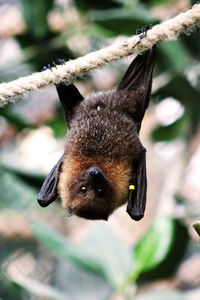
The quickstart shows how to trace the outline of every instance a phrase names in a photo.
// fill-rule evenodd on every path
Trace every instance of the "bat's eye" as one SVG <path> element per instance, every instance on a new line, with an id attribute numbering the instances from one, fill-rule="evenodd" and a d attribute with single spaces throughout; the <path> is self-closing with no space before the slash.
<path id="1" fill-rule="evenodd" d="M 103 196 L 104 192 L 105 191 L 101 188 L 99 188 L 98 187 L 97 192 L 99 196 Z"/>
<path id="2" fill-rule="evenodd" d="M 99 112 L 103 109 L 104 109 L 105 106 L 103 105 L 105 104 L 99 103 L 97 104 L 96 104 L 94 108 Z"/>
<path id="3" fill-rule="evenodd" d="M 81 190 L 82 193 L 86 193 L 87 191 L 87 190 L 86 186 L 82 186 L 80 190 Z"/>

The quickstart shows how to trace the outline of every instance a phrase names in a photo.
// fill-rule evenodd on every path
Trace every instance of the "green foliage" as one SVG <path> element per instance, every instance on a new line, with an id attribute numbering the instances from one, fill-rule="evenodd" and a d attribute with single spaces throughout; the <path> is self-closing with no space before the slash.
<path id="1" fill-rule="evenodd" d="M 135 250 L 135 256 L 137 260 L 139 268 L 145 270 L 153 269 L 156 266 L 162 262 L 165 257 L 166 257 L 173 242 L 174 230 L 174 220 L 168 217 L 163 218 L 158 218 L 154 223 L 152 227 L 143 237 L 140 241 Z"/>
<path id="2" fill-rule="evenodd" d="M 45 66 L 58 58 L 62 58 L 69 59 L 73 58 L 73 54 L 66 45 L 65 40 L 56 33 L 53 33 L 49 27 L 47 19 L 48 18 L 48 14 L 54 5 L 54 0 L 47 0 L 41 1 L 33 0 L 21 0 L 22 10 L 27 31 L 24 33 L 17 36 L 17 39 L 24 52 L 26 56 L 26 62 L 32 65 L 35 70 L 40 71 Z"/>
<path id="3" fill-rule="evenodd" d="M 36 247 L 37 243 L 35 240 L 26 238 L 24 239 L 19 236 L 11 237 L 5 237 L 1 235 L 0 236 L 0 292 L 0 299 L 7 300 L 26 300 L 30 299 L 30 294 L 26 291 L 28 290 L 17 281 L 17 276 L 13 276 L 13 278 L 11 278 L 7 271 L 6 265 L 10 263 L 13 267 L 13 254 L 18 252 L 18 258 L 20 252 L 23 253 L 27 252 L 31 253 L 35 252 Z M 12 220 L 12 218 L 9 219 Z M 11 210 L 11 205 L 10 208 Z"/>
<path id="4" fill-rule="evenodd" d="M 185 115 L 181 118 L 173 123 L 167 126 L 160 126 L 152 132 L 152 137 L 154 141 L 159 141 L 163 140 L 168 141 L 172 140 L 176 138 L 182 138 L 187 139 L 195 134 L 197 129 L 199 125 L 200 115 L 200 104 L 199 100 L 200 98 L 200 94 L 191 84 L 187 79 L 187 78 L 181 75 L 175 75 L 171 77 L 171 80 L 157 91 L 156 91 L 155 95 L 161 99 L 168 97 L 169 95 L 174 98 L 178 100 L 182 103 L 185 108 Z"/>
<path id="5" fill-rule="evenodd" d="M 164 217 L 156 219 L 152 227 L 147 232 L 140 241 L 134 250 L 135 256 L 136 262 L 137 260 L 136 275 L 140 270 L 140 274 L 138 278 L 139 281 L 149 281 L 149 277 L 151 280 L 164 277 L 168 277 L 172 275 L 175 271 L 178 265 L 183 258 L 185 253 L 189 237 L 186 227 L 177 220 L 173 219 L 170 217 Z"/>
<path id="6" fill-rule="evenodd" d="M 130 251 L 125 246 L 107 227 L 102 224 L 96 224 L 81 247 L 73 245 L 65 238 L 53 230 L 48 229 L 47 227 L 34 221 L 32 225 L 33 230 L 38 239 L 47 247 L 59 257 L 68 259 L 75 264 L 86 271 L 98 273 L 104 276 L 113 287 L 118 288 L 122 285 L 124 279 L 132 267 L 132 260 Z"/>
<path id="7" fill-rule="evenodd" d="M 36 192 L 33 188 L 26 184 L 14 174 L 1 169 L 0 172 L 0 192 L 1 190 L 0 199 L 0 209 L 10 209 L 14 210 L 19 211 L 23 210 L 30 206 L 31 201 L 33 204 L 36 197 Z"/>
<path id="8" fill-rule="evenodd" d="M 152 6 L 156 5 L 154 6 L 159 5 L 163 5 L 172 3 L 176 1 L 177 0 L 150 0 L 149 2 L 148 0 L 148 5 L 154 5 Z M 145 0 L 142 2 L 147 2 Z"/>
<path id="9" fill-rule="evenodd" d="M 33 36 L 38 39 L 43 39 L 47 35 L 49 31 L 49 27 L 47 21 L 47 16 L 50 10 L 53 8 L 54 0 L 45 0 L 41 1 L 33 0 L 21 0 L 21 4 L 23 16 L 25 21 L 26 25 L 27 32 Z"/>
<path id="10" fill-rule="evenodd" d="M 131 249 L 126 248 L 121 240 L 114 235 L 104 224 L 95 224 L 89 233 L 83 244 L 76 246 L 71 243 L 67 238 L 59 234 L 53 230 L 35 221 L 32 222 L 32 227 L 35 235 L 44 245 L 58 257 L 67 259 L 78 267 L 88 272 L 97 273 L 103 276 L 111 286 L 120 290 L 125 291 L 127 286 L 136 281 L 150 281 L 159 278 L 169 276 L 174 273 L 178 265 L 182 259 L 185 252 L 188 240 L 188 234 L 186 228 L 178 221 L 169 217 L 161 217 L 156 219 L 153 225 L 132 250 L 133 254 L 131 256 Z"/>
<path id="11" fill-rule="evenodd" d="M 182 40 L 180 38 L 180 40 L 164 42 L 165 43 L 160 44 L 157 50 L 158 54 L 157 55 L 157 60 L 158 66 L 160 71 L 168 71 L 179 72 L 183 72 L 186 67 L 188 66 L 191 61 L 191 59 L 189 56 L 184 44 Z"/>
<path id="12" fill-rule="evenodd" d="M 108 299 L 112 296 L 113 290 L 103 277 L 101 275 L 85 271 L 72 263 L 68 260 L 64 259 L 58 259 L 58 261 L 54 268 L 54 274 L 55 286 L 64 292 L 65 296 L 64 300 L 101 300 Z M 78 282 L 78 287 L 77 285 Z"/>
<path id="13" fill-rule="evenodd" d="M 185 294 L 178 291 L 152 291 L 154 292 L 145 293 L 140 295 L 135 298 L 135 300 L 169 300 L 167 299 L 174 300 L 189 300 L 189 296 L 188 299 Z"/>
<path id="14" fill-rule="evenodd" d="M 74 2 L 78 9 L 79 9 L 82 11 L 87 12 L 88 10 L 95 9 L 102 9 L 106 10 L 110 8 L 118 7 L 122 7 L 124 1 L 122 0 L 95 0 L 97 1 L 89 0 L 74 0 Z"/>
<path id="15" fill-rule="evenodd" d="M 109 34 L 115 36 L 121 34 L 127 35 L 131 35 L 135 34 L 136 29 L 137 29 L 141 27 L 145 25 L 143 24 L 155 24 L 159 21 L 151 15 L 148 10 L 147 10 L 142 6 L 137 6 L 132 9 L 128 8 L 127 8 L 123 10 L 119 8 L 120 9 L 109 9 L 105 11 L 92 11 L 90 15 L 93 22 L 94 22 L 104 29 L 108 30 Z"/>
<path id="16" fill-rule="evenodd" d="M 189 134 L 190 130 L 190 119 L 188 116 L 184 115 L 184 116 L 177 120 L 173 123 L 169 125 L 165 126 L 160 126 L 153 130 L 151 134 L 152 139 L 156 142 L 163 141 L 171 141 L 178 138 L 187 138 Z"/>
<path id="17" fill-rule="evenodd" d="M 3 116 L 15 129 L 20 130 L 24 129 L 25 128 L 33 128 L 36 126 L 34 126 L 28 122 L 24 120 L 21 116 L 12 110 L 12 106 L 13 105 L 9 104 L 4 109 L 0 111 L 0 116 Z"/>
<path id="18" fill-rule="evenodd" d="M 50 127 L 53 131 L 54 132 L 54 136 L 58 138 L 63 137 L 67 134 L 66 133 L 67 129 L 66 124 L 63 117 L 63 113 L 60 108 L 56 110 L 56 114 L 55 114 L 54 118 L 47 122 L 46 125 Z"/>
<path id="19" fill-rule="evenodd" d="M 28 299 L 25 290 L 21 287 L 8 279 L 0 270 L 0 299 L 5 300 L 23 300 Z"/>
<path id="20" fill-rule="evenodd" d="M 72 53 L 68 47 L 66 46 L 65 41 L 61 38 L 57 38 L 57 34 L 53 33 L 49 31 L 45 37 L 41 39 L 38 39 L 38 38 L 27 33 L 19 35 L 16 38 L 24 52 L 26 61 L 29 64 L 38 72 L 42 70 L 43 66 L 46 66 L 53 61 L 58 59 L 59 58 L 63 58 L 67 60 L 70 59 L 74 58 Z"/>
<path id="21" fill-rule="evenodd" d="M 197 222 L 193 224 L 194 229 L 195 229 L 199 236 L 200 236 L 200 222 Z"/>

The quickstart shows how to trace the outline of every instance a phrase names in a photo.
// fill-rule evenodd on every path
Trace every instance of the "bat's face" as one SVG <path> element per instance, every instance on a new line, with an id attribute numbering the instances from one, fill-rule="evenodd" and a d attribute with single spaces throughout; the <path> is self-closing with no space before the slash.
<path id="1" fill-rule="evenodd" d="M 84 218 L 91 219 L 102 219 L 107 220 L 109 215 L 111 214 L 114 208 L 113 206 L 114 192 L 112 185 L 108 178 L 104 174 L 101 169 L 96 167 L 92 167 L 71 178 L 68 188 L 69 198 L 68 196 L 69 201 L 67 201 L 67 207 L 69 215 L 74 214 Z"/>

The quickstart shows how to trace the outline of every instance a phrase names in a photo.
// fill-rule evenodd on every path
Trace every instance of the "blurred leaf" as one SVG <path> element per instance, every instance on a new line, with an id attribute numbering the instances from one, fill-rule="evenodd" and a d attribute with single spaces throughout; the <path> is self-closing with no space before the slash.
<path id="1" fill-rule="evenodd" d="M 50 127 L 53 131 L 56 138 L 64 137 L 66 135 L 67 131 L 66 123 L 65 123 L 62 110 L 61 111 L 60 105 L 56 112 L 56 114 L 53 118 L 53 119 L 47 122 L 46 125 Z"/>
<path id="2" fill-rule="evenodd" d="M 87 0 L 74 0 L 75 4 L 77 7 L 79 9 L 86 12 L 89 10 L 94 9 L 107 9 L 117 7 L 122 7 L 124 1 L 122 0 Z"/>
<path id="3" fill-rule="evenodd" d="M 85 242 L 85 248 L 94 255 L 99 262 L 108 281 L 112 286 L 116 286 L 120 287 L 126 277 L 133 268 L 133 259 L 130 251 L 120 239 L 103 223 L 95 223 L 92 227 L 88 234 L 88 236 Z"/>
<path id="4" fill-rule="evenodd" d="M 0 192 L 1 190 L 0 197 L 0 209 L 13 209 L 21 211 L 23 208 L 23 210 L 31 206 L 31 204 L 35 202 L 36 200 L 36 194 L 35 190 L 25 183 L 15 175 L 9 172 L 1 170 L 0 171 Z"/>
<path id="5" fill-rule="evenodd" d="M 70 260 L 82 268 L 88 271 L 95 272 L 99 272 L 101 273 L 100 267 L 94 258 L 92 257 L 81 248 L 73 245 L 63 236 L 57 232 L 47 227 L 42 224 L 35 221 L 32 221 L 32 225 L 33 231 L 36 236 L 48 249 L 54 253 L 57 257 L 66 258 Z"/>
<path id="6" fill-rule="evenodd" d="M 9 229 L 8 227 L 6 234 L 0 235 L 0 294 L 0 298 L 7 300 L 28 300 L 33 298 L 29 295 L 37 289 L 38 295 L 40 290 L 36 288 L 35 281 L 30 282 L 30 280 L 26 278 L 23 278 L 23 267 L 23 263 L 18 264 L 18 260 L 23 259 L 25 255 L 33 255 L 37 260 L 39 256 L 38 248 L 38 244 L 36 240 L 32 237 L 22 234 L 10 235 Z M 14 215 L 8 216 L 7 222 L 12 221 L 16 224 L 16 220 L 13 220 Z M 15 273 L 12 272 L 14 265 L 15 267 Z M 15 274 L 17 270 L 19 273 Z M 29 289 L 29 284 L 31 286 Z M 26 291 L 31 291 L 29 293 Z"/>
<path id="7" fill-rule="evenodd" d="M 142 294 L 136 297 L 135 300 L 170 300 L 189 300 L 188 298 L 184 296 L 184 294 L 176 290 L 172 291 L 160 290 L 162 291 L 156 291 L 145 293 Z"/>
<path id="8" fill-rule="evenodd" d="M 143 2 L 148 5 L 154 5 L 152 6 L 156 5 L 154 6 L 159 5 L 163 5 L 171 3 L 177 1 L 175 0 L 149 0 L 148 2 L 145 0 L 140 1 Z"/>
<path id="9" fill-rule="evenodd" d="M 14 146 L 12 145 L 9 149 L 8 147 L 4 150 L 0 150 L 0 165 L 6 170 L 12 173 L 16 174 L 27 181 L 28 180 L 34 184 L 40 184 L 40 186 L 46 177 L 48 173 L 44 172 L 43 172 L 39 169 L 33 169 L 26 167 L 23 166 L 22 161 L 17 153 L 16 154 L 14 150 L 15 144 Z"/>
<path id="10" fill-rule="evenodd" d="M 176 269 L 182 259 L 185 252 L 188 240 L 188 233 L 185 227 L 177 220 L 173 219 L 170 217 L 164 217 L 160 218 L 157 218 L 153 225 L 143 237 L 135 248 L 135 256 L 136 264 L 135 277 L 140 281 L 147 281 L 172 275 Z"/>
<path id="11" fill-rule="evenodd" d="M 57 262 L 54 266 L 54 278 L 55 286 L 61 290 L 65 293 L 65 300 L 101 300 L 110 299 L 112 292 L 113 294 L 113 289 L 108 284 L 103 277 L 97 274 L 86 272 L 68 261 L 62 259 Z M 77 286 L 77 281 L 78 283 L 78 289 Z"/>
<path id="12" fill-rule="evenodd" d="M 195 229 L 199 236 L 200 236 L 200 222 L 197 222 L 193 224 L 194 229 Z"/>
<path id="13" fill-rule="evenodd" d="M 179 119 L 173 123 L 169 125 L 165 126 L 159 126 L 153 130 L 151 134 L 151 138 L 156 142 L 163 141 L 170 141 L 177 138 L 187 138 L 190 131 L 190 119 L 186 114 Z"/>
<path id="14" fill-rule="evenodd" d="M 24 289 L 7 278 L 0 270 L 0 299 L 5 300 L 28 300 L 30 295 L 27 294 Z"/>
<path id="15" fill-rule="evenodd" d="M 0 110 L 0 115 L 4 117 L 8 122 L 18 130 L 21 130 L 25 128 L 35 128 L 35 126 L 27 122 L 17 113 L 12 111 L 12 107 L 11 105 L 7 105 L 7 106 Z"/>
<path id="16" fill-rule="evenodd" d="M 98 273 L 105 276 L 105 277 L 112 286 L 120 288 L 121 285 L 132 266 L 132 258 L 130 252 L 123 244 L 107 227 L 100 224 L 95 224 L 84 245 L 79 246 L 75 246 L 64 237 L 53 230 L 33 220 L 32 225 L 35 236 L 59 257 L 67 258 L 81 268 L 87 271 Z"/>
<path id="17" fill-rule="evenodd" d="M 112 35 L 117 35 L 121 34 L 130 35 L 134 35 L 136 30 L 137 29 L 145 25 L 146 24 L 155 24 L 159 21 L 151 15 L 150 12 L 143 7 L 137 6 L 132 10 L 130 9 L 109 9 L 105 11 L 92 11 L 91 14 L 92 21 L 106 29 L 109 30 Z"/>
<path id="18" fill-rule="evenodd" d="M 13 278 L 13 282 L 14 282 L 20 287 L 32 294 L 50 299 L 61 300 L 65 300 L 66 298 L 64 294 L 60 291 L 54 288 L 49 285 L 45 284 L 29 278 L 25 278 L 24 276 L 20 276 L 20 278 Z"/>
<path id="19" fill-rule="evenodd" d="M 198 1 L 200 0 L 190 0 L 191 5 L 193 5 L 200 2 Z"/>
<path id="20" fill-rule="evenodd" d="M 175 0 L 152 0 L 152 4 L 155 5 L 159 5 L 171 3 L 177 1 Z"/>
<path id="21" fill-rule="evenodd" d="M 40 1 L 34 0 L 21 0 L 22 13 L 23 13 L 24 20 L 26 24 L 27 30 L 30 33 L 35 37 L 39 39 L 41 39 L 48 35 L 49 29 L 48 27 L 47 16 L 50 10 L 53 8 L 54 0 L 44 0 Z"/>
<path id="22" fill-rule="evenodd" d="M 174 231 L 174 222 L 171 218 L 167 217 L 158 218 L 150 229 L 143 237 L 135 248 L 135 255 L 136 263 L 141 271 L 149 270 L 160 264 L 164 260 L 167 255 L 172 244 L 173 237 Z"/>
<path id="23" fill-rule="evenodd" d="M 26 234 L 24 235 L 18 235 L 14 236 L 13 234 L 9 235 L 9 234 L 1 235 L 0 236 L 0 265 L 4 265 L 5 263 L 5 271 L 10 261 L 12 264 L 13 260 L 13 254 L 17 252 L 18 252 L 18 258 L 20 255 L 24 255 L 24 251 L 25 252 L 35 253 L 38 248 L 38 245 L 35 239 L 31 237 L 27 238 Z M 13 215 L 12 213 L 12 215 L 7 217 L 12 221 Z M 9 227 L 8 229 L 7 233 L 8 231 L 9 233 Z M 12 233 L 12 228 L 11 231 Z"/>
<path id="24" fill-rule="evenodd" d="M 16 38 L 22 48 L 24 52 L 25 57 L 25 61 L 35 67 L 35 71 L 41 71 L 43 67 L 48 65 L 46 64 L 51 64 L 52 61 L 56 61 L 59 58 L 63 58 L 66 60 L 74 58 L 73 54 L 66 44 L 66 39 L 62 37 L 55 33 L 50 32 L 42 39 L 38 39 L 33 36 L 29 33 L 26 33 L 16 36 Z"/>
<path id="25" fill-rule="evenodd" d="M 175 75 L 167 84 L 159 89 L 158 89 L 154 95 L 160 98 L 161 99 L 163 99 L 167 97 L 172 97 L 180 101 L 185 107 L 185 114 L 187 114 L 187 116 L 191 121 L 191 125 L 189 126 L 190 132 L 190 134 L 194 134 L 197 130 L 200 118 L 200 94 L 190 83 L 184 76 L 179 75 Z"/>
<path id="26" fill-rule="evenodd" d="M 189 50 L 188 52 L 191 56 L 192 57 L 199 61 L 200 57 L 200 31 L 199 27 L 196 27 L 191 33 L 191 31 L 186 34 L 181 36 L 181 38 L 184 43 L 187 50 Z M 198 2 L 200 1 L 195 1 Z"/>
<path id="27" fill-rule="evenodd" d="M 170 71 L 168 70 L 179 72 L 183 72 L 184 70 L 189 64 L 191 60 L 189 56 L 185 46 L 181 40 L 177 40 L 175 41 L 171 41 L 165 42 L 160 44 L 157 50 L 157 55 L 156 57 L 158 65 L 160 70 L 165 71 Z"/>

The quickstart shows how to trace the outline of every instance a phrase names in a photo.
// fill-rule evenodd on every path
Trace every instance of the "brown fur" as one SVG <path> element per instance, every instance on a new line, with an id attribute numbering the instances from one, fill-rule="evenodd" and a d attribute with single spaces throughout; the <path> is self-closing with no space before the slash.
<path id="1" fill-rule="evenodd" d="M 108 215 L 115 209 L 123 204 L 127 201 L 128 193 L 128 187 L 131 178 L 132 164 L 133 160 L 136 159 L 140 151 L 140 144 L 136 127 L 131 117 L 135 112 L 135 108 L 130 97 L 134 97 L 134 93 L 125 91 L 121 92 L 116 92 L 98 93 L 84 99 L 77 109 L 69 131 L 67 137 L 65 155 L 62 166 L 62 170 L 59 180 L 58 189 L 62 202 L 64 208 L 70 208 L 77 213 L 88 200 L 86 197 L 75 197 L 71 191 L 73 185 L 78 185 L 82 177 L 78 177 L 79 174 L 84 174 L 91 167 L 98 167 L 109 181 L 111 186 L 112 194 L 105 200 L 100 201 L 98 205 L 105 206 L 109 204 Z"/>
<path id="2" fill-rule="evenodd" d="M 115 188 L 116 194 L 115 202 L 113 205 L 113 209 L 115 209 L 123 204 L 127 201 L 128 190 L 128 186 L 130 181 L 131 173 L 131 166 L 126 166 L 126 163 L 119 163 L 116 161 L 98 161 L 98 157 L 97 159 L 82 158 L 81 160 L 77 157 L 69 157 L 67 156 L 63 163 L 62 172 L 59 179 L 58 190 L 62 200 L 62 204 L 65 209 L 71 206 L 71 201 L 69 187 L 71 183 L 73 176 L 79 173 L 83 170 L 86 170 L 93 166 L 99 167 L 110 180 Z"/>

